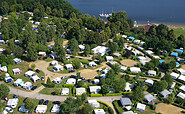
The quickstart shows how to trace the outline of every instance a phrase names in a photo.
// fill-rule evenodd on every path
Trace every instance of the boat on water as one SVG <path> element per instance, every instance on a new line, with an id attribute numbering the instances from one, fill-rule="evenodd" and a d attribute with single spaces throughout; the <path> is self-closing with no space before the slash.
<path id="1" fill-rule="evenodd" d="M 108 14 L 104 14 L 102 10 L 102 13 L 99 14 L 100 17 L 107 17 L 112 16 L 112 13 Z"/>

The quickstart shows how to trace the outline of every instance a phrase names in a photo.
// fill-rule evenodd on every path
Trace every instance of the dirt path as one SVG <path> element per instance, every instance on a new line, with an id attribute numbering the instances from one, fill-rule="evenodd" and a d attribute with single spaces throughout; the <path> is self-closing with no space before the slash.
<path id="1" fill-rule="evenodd" d="M 130 66 L 128 67 L 136 65 L 138 62 L 130 59 L 125 59 L 121 61 L 121 65 L 122 64 L 126 66 Z"/>
<path id="2" fill-rule="evenodd" d="M 184 109 L 177 107 L 173 105 L 169 104 L 168 104 L 161 103 L 156 106 L 156 111 L 157 113 L 168 114 L 181 114 L 181 111 L 185 111 Z"/>

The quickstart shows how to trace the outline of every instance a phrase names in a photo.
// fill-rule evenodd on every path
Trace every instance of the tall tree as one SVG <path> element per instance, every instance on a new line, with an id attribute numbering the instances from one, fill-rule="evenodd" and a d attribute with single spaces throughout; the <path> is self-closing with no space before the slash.
<path id="1" fill-rule="evenodd" d="M 59 17 L 63 17 L 63 13 L 62 9 L 59 9 L 57 15 Z"/>
<path id="2" fill-rule="evenodd" d="M 8 96 L 8 95 L 10 91 L 10 90 L 6 85 L 2 84 L 0 84 L 0 99 L 2 99 Z"/>
<path id="3" fill-rule="evenodd" d="M 163 81 L 159 81 L 155 83 L 153 87 L 155 93 L 156 92 L 157 93 L 162 91 L 167 88 L 168 84 L 165 80 L 161 80 Z"/>
<path id="4" fill-rule="evenodd" d="M 29 60 L 34 61 L 36 60 L 38 56 L 37 53 L 37 49 L 35 48 L 37 48 L 35 43 L 30 43 L 27 48 L 27 56 Z"/>
<path id="5" fill-rule="evenodd" d="M 47 6 L 46 8 L 46 12 L 49 16 L 51 13 L 51 8 Z"/>
<path id="6" fill-rule="evenodd" d="M 9 11 L 9 6 L 7 2 L 5 1 L 4 0 L 1 4 L 1 11 L 3 14 L 7 14 Z"/>
<path id="7" fill-rule="evenodd" d="M 143 88 L 139 86 L 137 86 L 134 90 L 132 94 L 134 100 L 138 101 L 142 101 L 144 99 L 144 95 Z"/>
<path id="8" fill-rule="evenodd" d="M 70 49 L 73 55 L 74 55 L 78 54 L 76 53 L 79 52 L 79 49 L 77 40 L 74 38 L 70 40 L 69 40 L 68 44 L 69 44 Z"/>
<path id="9" fill-rule="evenodd" d="M 91 50 L 89 45 L 87 44 L 85 47 L 84 53 L 87 57 L 91 52 Z"/>
<path id="10" fill-rule="evenodd" d="M 105 94 L 109 93 L 110 89 L 108 85 L 106 84 L 104 85 L 102 85 L 101 92 L 102 90 L 102 94 Z"/>

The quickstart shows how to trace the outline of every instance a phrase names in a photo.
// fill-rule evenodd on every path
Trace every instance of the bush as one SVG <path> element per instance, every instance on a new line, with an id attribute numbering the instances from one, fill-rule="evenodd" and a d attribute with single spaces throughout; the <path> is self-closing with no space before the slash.
<path id="1" fill-rule="evenodd" d="M 8 65 L 8 68 L 7 69 L 10 76 L 14 79 L 16 79 L 16 77 L 13 73 L 12 69 L 12 65 Z"/>
<path id="2" fill-rule="evenodd" d="M 132 91 L 128 92 L 123 92 L 123 95 L 131 95 L 132 93 Z"/>
<path id="3" fill-rule="evenodd" d="M 105 96 L 118 96 L 123 94 L 121 93 L 109 93 L 107 94 L 103 95 Z"/>
<path id="4" fill-rule="evenodd" d="M 108 107 L 108 110 L 109 114 L 114 114 L 114 112 L 112 108 L 110 107 Z"/>
<path id="5" fill-rule="evenodd" d="M 63 87 L 72 88 L 75 86 L 72 84 L 63 84 Z"/>
<path id="6" fill-rule="evenodd" d="M 54 83 L 51 83 L 47 84 L 47 87 L 50 88 L 54 88 L 55 86 L 55 84 Z"/>
<path id="7" fill-rule="evenodd" d="M 99 103 L 104 105 L 108 107 L 109 107 L 109 105 L 103 102 L 98 100 L 97 102 L 99 102 Z"/>
<path id="8" fill-rule="evenodd" d="M 79 61 L 83 64 L 89 64 L 89 61 L 87 60 L 81 60 Z"/>
<path id="9" fill-rule="evenodd" d="M 117 114 L 122 114 L 123 110 L 122 112 L 122 108 L 120 108 L 117 100 L 115 100 L 114 102 L 113 100 L 113 105 L 115 108 L 115 110 L 119 113 Z"/>
<path id="10" fill-rule="evenodd" d="M 102 97 L 102 94 L 90 94 L 90 97 Z"/>
<path id="11" fill-rule="evenodd" d="M 155 110 L 156 109 L 156 105 L 150 105 L 150 109 Z"/>

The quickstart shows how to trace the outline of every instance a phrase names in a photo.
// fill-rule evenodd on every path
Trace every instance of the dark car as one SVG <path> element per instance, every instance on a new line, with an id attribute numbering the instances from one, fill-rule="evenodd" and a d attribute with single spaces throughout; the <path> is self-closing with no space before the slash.
<path id="1" fill-rule="evenodd" d="M 71 74 L 70 78 L 76 78 L 78 76 L 72 75 Z"/>
<path id="2" fill-rule="evenodd" d="M 75 72 L 75 70 L 70 70 L 69 73 Z"/>
<path id="3" fill-rule="evenodd" d="M 68 76 L 63 76 L 62 79 L 68 78 Z"/>
<path id="4" fill-rule="evenodd" d="M 38 86 L 33 86 L 31 90 L 35 90 L 37 87 Z"/>
<path id="5" fill-rule="evenodd" d="M 95 79 L 100 79 L 102 77 L 96 76 Z"/>
<path id="6" fill-rule="evenodd" d="M 80 79 L 85 80 L 85 78 L 84 77 L 80 77 Z"/>
<path id="7" fill-rule="evenodd" d="M 46 100 L 43 104 L 43 105 L 47 105 L 49 102 L 49 100 Z"/>
<path id="8" fill-rule="evenodd" d="M 41 80 L 44 80 L 45 78 L 45 76 L 43 76 L 42 75 Z"/>
<path id="9" fill-rule="evenodd" d="M 43 104 L 44 100 L 45 99 L 41 99 L 39 102 L 39 104 Z"/>
<path id="10" fill-rule="evenodd" d="M 88 82 L 91 83 L 92 82 L 91 79 L 88 79 Z"/>
<path id="11" fill-rule="evenodd" d="M 40 73 L 40 70 L 38 69 L 35 70 L 37 71 L 35 72 Z"/>
<path id="12" fill-rule="evenodd" d="M 40 60 L 43 58 L 39 57 L 39 61 Z"/>
<path id="13" fill-rule="evenodd" d="M 54 101 L 53 104 L 60 104 L 62 102 L 58 101 Z"/>
<path id="14" fill-rule="evenodd" d="M 17 97 L 14 93 L 13 98 L 17 98 Z"/>
<path id="15" fill-rule="evenodd" d="M 24 102 L 29 98 L 27 97 L 22 101 Z"/>
<path id="16" fill-rule="evenodd" d="M 49 57 L 43 57 L 43 60 L 47 59 Z"/>

